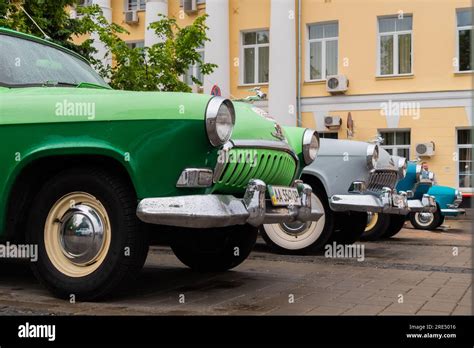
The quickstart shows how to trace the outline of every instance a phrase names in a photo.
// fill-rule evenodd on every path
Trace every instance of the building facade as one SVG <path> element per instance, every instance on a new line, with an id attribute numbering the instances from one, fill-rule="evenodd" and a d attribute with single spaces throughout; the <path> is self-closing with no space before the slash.
<path id="1" fill-rule="evenodd" d="M 369 141 L 381 135 L 384 139 L 383 147 L 391 153 L 428 162 L 430 169 L 436 172 L 438 183 L 460 188 L 463 192 L 472 192 L 472 83 L 473 73 L 471 56 L 472 38 L 472 6 L 470 0 L 369 0 L 363 1 L 337 0 L 88 0 L 100 5 L 111 20 L 125 27 L 131 33 L 122 37 L 131 45 L 151 45 L 159 40 L 147 28 L 149 23 L 159 19 L 159 13 L 175 18 L 180 26 L 188 25 L 199 15 L 208 13 L 209 41 L 202 50 L 205 61 L 217 64 L 218 68 L 212 75 L 201 78 L 198 67 L 190 67 L 188 74 L 203 80 L 203 93 L 209 93 L 213 85 L 218 85 L 225 96 L 240 98 L 254 94 L 250 89 L 258 86 L 268 95 L 268 99 L 256 103 L 282 124 L 316 128 L 323 137 Z"/>

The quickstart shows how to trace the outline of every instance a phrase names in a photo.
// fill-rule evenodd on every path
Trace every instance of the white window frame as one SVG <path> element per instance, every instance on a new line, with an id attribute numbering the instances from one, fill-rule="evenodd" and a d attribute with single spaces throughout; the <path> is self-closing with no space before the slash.
<path id="1" fill-rule="evenodd" d="M 411 158 L 411 142 L 412 138 L 411 129 L 379 129 L 378 132 L 379 134 L 384 133 L 394 133 L 392 134 L 401 133 L 409 133 L 410 135 L 410 144 L 400 145 L 392 145 L 380 144 L 381 148 L 385 149 L 389 149 L 393 150 L 393 155 L 398 156 L 402 156 L 398 154 L 398 149 L 408 150 L 409 156 L 408 160 L 412 159 Z M 394 139 L 396 139 L 396 135 L 395 134 Z"/>
<path id="2" fill-rule="evenodd" d="M 192 72 L 194 77 L 196 77 L 198 72 L 200 68 L 198 64 L 194 64 L 192 67 Z M 199 47 L 201 48 L 196 49 L 196 52 L 200 53 L 204 53 L 204 61 L 205 59 L 205 48 L 203 47 Z M 187 86 L 191 86 L 191 87 L 196 85 L 193 80 L 192 84 L 191 84 Z M 185 75 L 183 75 L 183 82 L 185 79 Z M 204 80 L 204 77 L 203 78 Z"/>
<path id="3" fill-rule="evenodd" d="M 339 25 L 338 21 L 329 21 L 327 22 L 317 22 L 308 24 L 306 31 L 307 35 L 306 46 L 306 51 L 305 82 L 318 82 L 327 80 L 326 69 L 326 43 L 329 41 L 337 41 L 337 52 L 338 60 L 336 64 L 337 69 L 336 74 L 337 75 L 339 71 Z M 316 42 L 322 42 L 322 58 L 321 67 L 322 73 L 320 79 L 311 79 L 311 53 L 310 48 L 311 44 Z M 324 25 L 326 24 L 337 24 L 338 28 L 338 35 L 334 37 L 328 38 L 310 39 L 310 27 L 316 25 Z"/>
<path id="4" fill-rule="evenodd" d="M 412 29 L 408 30 L 387 32 L 380 33 L 380 24 L 379 20 L 387 18 L 397 18 L 399 15 L 385 16 L 378 16 L 377 19 L 377 66 L 376 77 L 386 77 L 409 76 L 414 76 L 414 42 L 413 27 L 414 19 L 412 14 L 405 14 L 404 16 L 412 18 Z M 406 73 L 400 74 L 399 71 L 399 55 L 398 57 L 399 49 L 399 35 L 411 34 L 411 73 Z M 394 69 L 392 74 L 381 74 L 381 44 L 380 46 L 382 36 L 389 36 L 392 35 L 393 39 L 394 46 L 393 55 L 393 63 Z"/>
<path id="5" fill-rule="evenodd" d="M 146 9 L 146 0 L 136 0 L 137 4 L 137 7 L 135 8 L 130 8 L 131 5 L 130 4 L 131 0 L 125 0 L 124 3 L 125 12 L 126 11 L 145 11 Z M 142 9 L 141 6 L 139 6 L 143 4 L 144 6 Z"/>
<path id="6" fill-rule="evenodd" d="M 251 86 L 260 85 L 264 86 L 269 84 L 269 82 L 258 82 L 259 65 L 258 58 L 258 49 L 261 47 L 270 47 L 270 43 L 261 44 L 255 43 L 257 44 L 244 45 L 244 34 L 255 32 L 256 33 L 262 31 L 266 31 L 270 32 L 268 28 L 259 28 L 261 29 L 256 29 L 241 31 L 240 38 L 240 65 L 243 69 L 240 69 L 240 86 Z M 244 49 L 247 48 L 255 48 L 254 63 L 255 68 L 254 79 L 254 83 L 244 83 L 245 71 L 245 62 Z M 269 36 L 269 41 L 271 40 L 270 35 Z"/>
<path id="7" fill-rule="evenodd" d="M 473 69 L 469 70 L 460 70 L 460 57 L 459 53 L 460 49 L 459 42 L 459 32 L 463 30 L 470 30 L 474 33 L 474 25 L 458 27 L 458 20 L 457 15 L 459 11 L 466 10 L 472 10 L 472 8 L 458 8 L 460 9 L 456 9 L 455 13 L 456 19 L 456 29 L 455 33 L 456 37 L 456 49 L 455 56 L 457 60 L 457 65 L 455 68 L 455 73 L 463 74 L 464 73 L 470 73 L 474 72 L 474 70 Z M 471 41 L 472 39 L 472 32 L 471 34 Z"/>
<path id="8" fill-rule="evenodd" d="M 474 155 L 474 144 L 459 144 L 459 135 L 458 131 L 463 130 L 471 130 L 472 133 L 472 128 L 457 128 L 455 129 L 456 135 L 455 133 L 456 145 L 456 151 L 458 162 L 457 160 L 456 167 L 456 177 L 457 187 L 458 187 L 460 191 L 467 192 L 474 192 L 474 188 L 472 187 L 461 187 L 460 184 L 460 174 L 459 170 L 460 154 L 459 150 L 463 148 L 468 148 L 472 149 Z M 473 162 L 474 164 L 474 159 Z"/>

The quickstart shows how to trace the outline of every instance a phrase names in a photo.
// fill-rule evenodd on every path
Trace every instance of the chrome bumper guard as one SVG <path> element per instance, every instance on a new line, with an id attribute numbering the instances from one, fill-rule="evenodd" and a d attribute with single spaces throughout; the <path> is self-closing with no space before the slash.
<path id="1" fill-rule="evenodd" d="M 417 199 L 412 199 L 408 200 L 408 204 L 410 209 L 410 212 L 427 212 L 432 213 L 436 212 L 437 208 L 436 204 L 435 197 L 427 194 L 424 194 L 421 201 Z"/>
<path id="2" fill-rule="evenodd" d="M 275 207 L 265 198 L 266 184 L 260 180 L 251 180 L 248 185 L 243 200 L 230 195 L 195 195 L 159 198 L 150 198 L 140 201 L 137 210 L 137 215 L 140 220 L 146 223 L 191 228 L 205 228 L 222 227 L 234 225 L 249 224 L 256 226 L 264 224 L 279 223 L 298 221 L 317 221 L 325 213 L 316 207 L 311 206 L 312 190 L 310 186 L 299 181 L 295 181 L 294 185 L 298 190 L 301 200 L 302 206 Z"/>
<path id="3" fill-rule="evenodd" d="M 333 211 L 352 211 L 367 212 L 382 213 L 403 215 L 407 215 L 410 211 L 406 193 L 402 192 L 399 194 L 395 193 L 389 188 L 384 188 L 379 196 L 368 194 L 333 195 L 330 199 L 330 206 Z"/>

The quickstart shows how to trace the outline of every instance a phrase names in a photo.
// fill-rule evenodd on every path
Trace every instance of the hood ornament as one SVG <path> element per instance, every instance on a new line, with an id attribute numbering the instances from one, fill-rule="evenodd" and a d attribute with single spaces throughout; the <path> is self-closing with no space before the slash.
<path id="1" fill-rule="evenodd" d="M 278 123 L 275 123 L 275 131 L 271 133 L 274 137 L 282 141 L 284 141 L 286 140 L 281 127 Z"/>

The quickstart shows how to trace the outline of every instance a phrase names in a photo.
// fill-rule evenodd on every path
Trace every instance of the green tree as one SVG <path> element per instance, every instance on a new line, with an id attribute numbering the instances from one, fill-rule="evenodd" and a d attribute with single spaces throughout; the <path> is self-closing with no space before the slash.
<path id="1" fill-rule="evenodd" d="M 203 46 L 208 39 L 206 33 L 207 28 L 205 24 L 206 14 L 197 18 L 193 24 L 182 28 L 178 26 L 176 20 L 162 16 L 160 20 L 149 25 L 160 38 L 160 42 L 150 47 L 140 48 L 131 48 L 120 38 L 120 34 L 129 34 L 124 28 L 114 23 L 108 23 L 99 6 L 77 7 L 78 18 L 70 18 L 67 8 L 76 5 L 77 0 L 30 0 L 26 1 L 0 0 L 0 25 L 10 28 L 42 37 L 42 33 L 20 8 L 20 4 L 36 22 L 51 40 L 85 56 L 102 76 L 110 81 L 111 86 L 118 89 L 139 90 L 188 91 L 192 89 L 180 80 L 190 65 L 199 65 L 203 75 L 209 75 L 217 65 L 203 62 L 197 49 Z M 73 40 L 79 35 L 89 35 L 93 33 L 106 45 L 114 62 L 111 67 L 102 65 L 100 57 L 95 58 L 96 51 L 93 46 L 93 39 L 89 38 L 79 44 Z M 194 76 L 193 83 L 201 84 Z"/>

